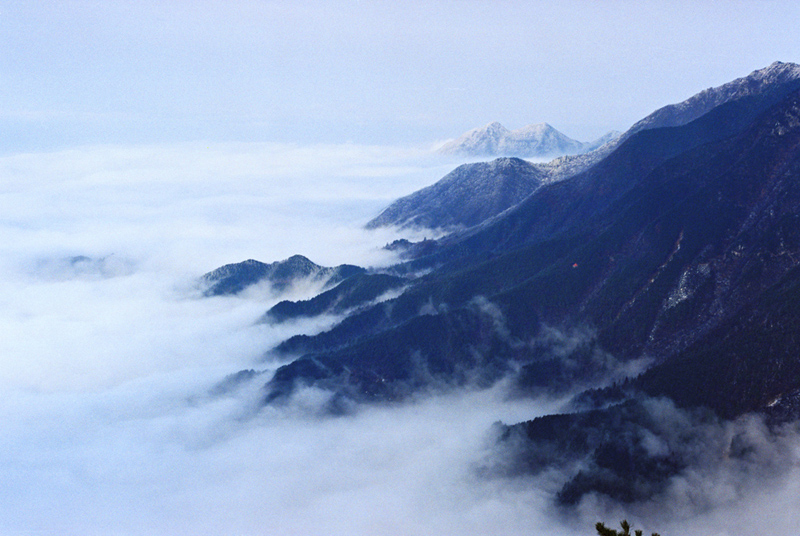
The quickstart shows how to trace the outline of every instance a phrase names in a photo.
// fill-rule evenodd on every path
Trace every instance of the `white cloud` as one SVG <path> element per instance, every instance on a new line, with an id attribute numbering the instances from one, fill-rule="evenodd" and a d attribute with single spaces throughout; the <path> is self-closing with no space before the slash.
<path id="1" fill-rule="evenodd" d="M 44 154 L 29 154 L 0 158 L 0 174 L 5 179 L 0 189 L 0 208 L 3 214 L 2 237 L 6 248 L 20 252 L 11 259 L 40 250 L 39 258 L 50 254 L 102 256 L 126 254 L 142 262 L 155 253 L 190 271 L 211 269 L 217 265 L 253 257 L 268 261 L 300 253 L 319 263 L 380 262 L 381 254 L 376 250 L 391 236 L 362 232 L 359 227 L 393 199 L 440 178 L 449 167 L 426 155 L 426 151 L 345 145 L 304 147 L 278 144 L 188 144 L 176 146 L 96 147 Z"/>

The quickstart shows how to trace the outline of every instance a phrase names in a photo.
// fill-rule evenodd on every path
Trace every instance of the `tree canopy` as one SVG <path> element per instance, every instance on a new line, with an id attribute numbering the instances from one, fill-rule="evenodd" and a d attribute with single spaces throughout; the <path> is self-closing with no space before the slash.
<path id="1" fill-rule="evenodd" d="M 622 520 L 621 525 L 622 531 L 619 531 L 606 527 L 602 522 L 598 522 L 595 527 L 599 536 L 631 536 L 631 526 L 627 520 Z M 642 530 L 635 530 L 633 534 L 636 536 L 642 536 L 643 532 Z M 661 536 L 657 533 L 652 533 L 652 536 Z"/>

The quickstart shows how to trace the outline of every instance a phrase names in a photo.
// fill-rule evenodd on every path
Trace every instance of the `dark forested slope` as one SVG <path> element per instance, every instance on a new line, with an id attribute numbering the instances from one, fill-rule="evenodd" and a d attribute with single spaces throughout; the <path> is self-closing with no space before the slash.
<path id="1" fill-rule="evenodd" d="M 722 106 L 686 126 L 647 130 L 633 136 L 600 165 L 575 178 L 545 187 L 501 219 L 460 240 L 445 240 L 434 256 L 440 267 L 421 279 L 400 297 L 357 314 L 326 334 L 287 341 L 280 350 L 301 354 L 336 378 L 343 362 L 348 362 L 348 391 L 361 389 L 351 370 L 360 369 L 391 387 L 393 380 L 406 382 L 410 370 L 398 375 L 399 363 L 434 364 L 432 376 L 450 382 L 449 370 L 468 368 L 488 360 L 492 371 L 504 371 L 508 362 L 536 368 L 536 353 L 525 350 L 544 324 L 578 323 L 593 326 L 601 349 L 624 361 L 649 354 L 664 362 L 722 324 L 776 282 L 792 267 L 798 246 L 793 225 L 796 128 L 793 116 L 797 93 L 769 108 L 770 99 L 748 97 Z M 495 319 L 492 351 L 484 351 L 486 332 L 474 328 L 486 316 Z M 284 388 L 295 364 L 280 372 Z M 439 363 L 444 357 L 454 363 L 449 369 Z"/>

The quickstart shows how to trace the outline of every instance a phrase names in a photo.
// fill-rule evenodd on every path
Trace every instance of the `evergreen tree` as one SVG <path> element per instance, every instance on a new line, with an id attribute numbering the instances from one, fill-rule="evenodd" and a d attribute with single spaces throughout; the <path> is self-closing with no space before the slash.
<path id="1" fill-rule="evenodd" d="M 631 526 L 625 519 L 621 523 L 622 532 L 607 527 L 599 521 L 595 526 L 598 536 L 631 536 L 631 531 L 630 533 Z M 634 530 L 634 536 L 642 536 L 642 530 Z M 661 536 L 657 533 L 652 533 L 652 536 Z"/>

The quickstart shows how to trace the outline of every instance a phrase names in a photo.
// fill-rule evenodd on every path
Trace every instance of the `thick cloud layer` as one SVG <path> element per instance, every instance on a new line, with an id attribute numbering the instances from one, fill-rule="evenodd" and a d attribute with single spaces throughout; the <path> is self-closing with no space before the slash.
<path id="1" fill-rule="evenodd" d="M 259 145 L 101 147 L 0 158 L 0 391 L 0 453 L 0 534 L 118 535 L 160 534 L 588 534 L 597 519 L 612 523 L 626 514 L 650 521 L 664 534 L 756 534 L 754 519 L 797 501 L 797 443 L 790 433 L 762 459 L 782 459 L 791 479 L 774 478 L 768 491 L 749 487 L 743 467 L 684 475 L 665 504 L 624 511 L 598 500 L 585 502 L 570 518 L 562 518 L 548 506 L 561 477 L 556 474 L 520 479 L 483 478 L 481 469 L 492 456 L 492 422 L 518 422 L 562 408 L 563 400 L 507 400 L 503 388 L 425 397 L 401 406 L 366 408 L 349 417 L 323 418 L 315 412 L 328 394 L 311 389 L 300 392 L 287 408 L 259 408 L 263 384 L 279 363 L 264 361 L 264 351 L 290 334 L 323 330 L 334 318 L 270 326 L 253 324 L 279 298 L 267 289 L 254 289 L 238 297 L 200 299 L 193 285 L 197 276 L 223 264 L 253 258 L 269 263 L 300 252 L 319 264 L 381 265 L 393 260 L 379 247 L 397 237 L 392 230 L 364 231 L 360 227 L 392 199 L 439 179 L 452 167 L 417 151 L 383 147 Z M 792 509 L 773 520 L 776 534 L 787 534 L 797 519 Z M 698 490 L 708 506 L 699 509 L 682 489 Z M 237 382 L 225 377 L 247 368 L 255 372 Z M 308 296 L 314 289 L 294 288 L 288 297 Z M 734 519 L 755 530 L 738 530 Z"/>
<path id="2" fill-rule="evenodd" d="M 390 255 L 379 248 L 396 236 L 390 231 L 368 233 L 359 227 L 398 194 L 439 178 L 441 162 L 416 163 L 414 151 L 349 146 L 304 148 L 278 145 L 184 146 L 163 147 L 101 147 L 47 154 L 29 154 L 0 159 L 2 223 L 0 227 L 0 293 L 3 297 L 0 383 L 30 387 L 79 385 L 86 388 L 116 377 L 132 378 L 142 373 L 189 364 L 230 364 L 264 350 L 264 334 L 243 328 L 270 304 L 262 300 L 202 301 L 192 300 L 192 284 L 198 276 L 221 265 L 253 258 L 269 263 L 300 253 L 325 266 L 348 262 L 368 266 L 390 263 Z"/>

